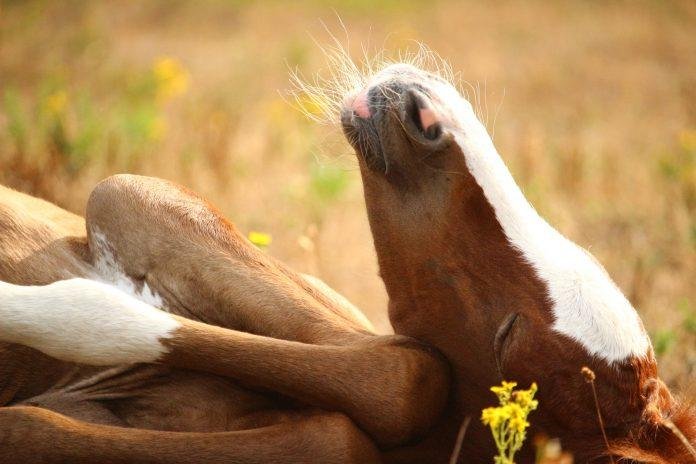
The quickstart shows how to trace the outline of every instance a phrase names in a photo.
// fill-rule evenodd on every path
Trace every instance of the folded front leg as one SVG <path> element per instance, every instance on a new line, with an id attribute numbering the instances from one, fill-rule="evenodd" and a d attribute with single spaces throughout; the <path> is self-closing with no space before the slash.
<path id="1" fill-rule="evenodd" d="M 0 463 L 77 464 L 268 464 L 304 463 L 369 464 L 380 462 L 379 453 L 367 436 L 342 414 L 318 412 L 306 414 L 298 413 L 294 418 L 282 420 L 272 425 L 242 431 L 211 433 L 166 432 L 98 425 L 78 421 L 44 409 L 33 407 L 0 408 Z"/>
<path id="2" fill-rule="evenodd" d="M 254 246 L 211 205 L 184 188 L 160 179 L 131 175 L 117 175 L 100 182 L 93 191 L 88 202 L 86 216 L 89 241 L 97 269 L 106 276 L 114 273 L 114 269 L 140 284 L 144 284 L 164 298 L 164 302 L 171 311 L 189 318 L 224 327 L 267 336 L 310 343 L 347 343 L 371 335 L 369 323 L 355 309 L 329 294 Z"/>

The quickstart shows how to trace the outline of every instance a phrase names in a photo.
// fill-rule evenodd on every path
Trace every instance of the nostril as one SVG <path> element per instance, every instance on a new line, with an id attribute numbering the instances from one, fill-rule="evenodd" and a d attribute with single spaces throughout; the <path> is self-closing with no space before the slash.
<path id="1" fill-rule="evenodd" d="M 407 94 L 407 113 L 423 136 L 430 140 L 435 140 L 440 136 L 442 131 L 439 116 L 431 105 L 426 96 L 419 91 L 415 90 L 409 90 Z"/>
<path id="2" fill-rule="evenodd" d="M 419 115 L 422 128 L 426 133 L 430 127 L 438 122 L 435 112 L 431 108 L 425 107 L 427 108 L 419 108 Z"/>

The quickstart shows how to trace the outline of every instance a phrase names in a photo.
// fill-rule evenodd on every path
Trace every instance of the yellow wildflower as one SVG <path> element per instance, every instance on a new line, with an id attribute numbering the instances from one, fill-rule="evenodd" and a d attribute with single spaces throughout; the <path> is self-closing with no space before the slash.
<path id="1" fill-rule="evenodd" d="M 509 403 L 503 407 L 507 409 L 507 414 L 509 418 L 516 418 L 523 417 L 524 415 L 524 411 L 520 405 L 516 403 Z"/>
<path id="2" fill-rule="evenodd" d="M 505 413 L 502 408 L 494 407 L 490 407 L 483 410 L 481 419 L 484 425 L 489 425 L 493 428 L 497 428 L 506 418 Z"/>
<path id="3" fill-rule="evenodd" d="M 501 386 L 494 386 L 489 389 L 497 395 L 502 405 L 509 400 L 511 393 L 513 389 L 518 384 L 515 382 L 509 382 L 503 381 Z"/>
<path id="4" fill-rule="evenodd" d="M 152 70 L 156 85 L 157 100 L 166 101 L 183 94 L 188 90 L 189 82 L 189 73 L 177 59 L 169 57 L 162 57 L 155 60 Z"/>
<path id="5" fill-rule="evenodd" d="M 272 241 L 271 235 L 263 232 L 251 231 L 248 235 L 248 239 L 255 245 L 260 248 L 264 248 L 270 245 Z"/>
<path id="6" fill-rule="evenodd" d="M 686 129 L 680 132 L 679 137 L 680 144 L 683 149 L 687 151 L 696 151 L 696 130 L 690 130 Z"/>
<path id="7" fill-rule="evenodd" d="M 61 116 L 65 111 L 68 101 L 68 96 L 66 90 L 60 90 L 51 94 L 45 99 L 43 107 L 45 112 L 49 115 L 55 117 Z"/>
<path id="8" fill-rule="evenodd" d="M 485 408 L 482 412 L 481 419 L 484 424 L 490 427 L 499 454 L 495 458 L 495 464 L 514 464 L 514 454 L 520 450 L 526 437 L 526 431 L 530 424 L 527 420 L 529 413 L 537 407 L 538 401 L 533 399 L 538 387 L 534 382 L 528 390 L 513 390 L 518 384 L 514 382 L 503 382 L 501 386 L 495 386 L 490 389 L 499 398 L 500 406 Z"/>
<path id="9" fill-rule="evenodd" d="M 509 424 L 510 428 L 511 428 L 517 432 L 520 433 L 524 432 L 526 429 L 530 424 L 525 420 L 521 417 L 514 417 L 510 419 Z"/>
<path id="10" fill-rule="evenodd" d="M 538 401 L 533 399 L 534 395 L 537 390 L 537 386 L 534 382 L 529 390 L 518 390 L 514 392 L 513 397 L 514 401 L 524 409 L 531 407 L 531 409 L 536 409 Z"/>

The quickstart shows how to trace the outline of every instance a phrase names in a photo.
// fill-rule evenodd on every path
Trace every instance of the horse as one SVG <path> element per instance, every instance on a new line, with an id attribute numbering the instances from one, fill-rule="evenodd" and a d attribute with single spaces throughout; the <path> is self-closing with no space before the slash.
<path id="1" fill-rule="evenodd" d="M 323 284 L 295 272 L 250 244 L 213 206 L 186 189 L 163 180 L 130 175 L 113 176 L 97 185 L 88 200 L 85 220 L 44 202 L 4 188 L 0 195 L 0 337 L 0 369 L 6 382 L 0 391 L 0 457 L 15 462 L 241 463 L 310 462 L 400 463 L 489 462 L 495 448 L 486 428 L 475 419 L 492 398 L 488 388 L 504 379 L 538 385 L 539 408 L 532 417 L 532 431 L 558 437 L 578 462 L 611 462 L 616 458 L 655 463 L 692 463 L 696 438 L 696 409 L 686 400 L 673 395 L 659 378 L 653 349 L 638 315 L 598 262 L 587 252 L 561 235 L 539 216 L 523 196 L 471 106 L 442 73 L 428 72 L 408 63 L 396 63 L 370 75 L 343 80 L 351 85 L 334 104 L 347 139 L 356 151 L 380 273 L 389 297 L 388 311 L 396 335 L 377 335 L 355 308 Z M 594 374 L 592 389 L 581 374 L 583 367 Z M 463 436 L 458 453 L 450 455 L 458 434 Z M 529 447 L 519 462 L 533 462 Z"/>

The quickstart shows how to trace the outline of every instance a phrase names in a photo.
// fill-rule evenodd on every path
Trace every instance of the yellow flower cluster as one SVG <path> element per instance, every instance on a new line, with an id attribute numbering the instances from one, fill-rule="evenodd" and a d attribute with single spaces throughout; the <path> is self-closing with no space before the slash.
<path id="1" fill-rule="evenodd" d="M 157 100 L 164 102 L 183 94 L 188 90 L 189 82 L 189 73 L 178 60 L 170 57 L 163 57 L 156 60 L 153 65 L 152 72 L 156 85 Z"/>
<path id="2" fill-rule="evenodd" d="M 59 90 L 47 96 L 44 102 L 43 107 L 45 113 L 53 117 L 59 117 L 64 114 L 67 106 L 68 100 L 68 96 L 66 90 Z"/>
<path id="3" fill-rule="evenodd" d="M 539 402 L 533 398 L 537 390 L 537 386 L 534 382 L 528 390 L 514 390 L 518 383 L 504 381 L 501 386 L 495 386 L 490 389 L 498 398 L 500 406 L 485 408 L 482 412 L 481 419 L 484 424 L 490 426 L 499 455 L 495 458 L 495 464 L 514 464 L 514 454 L 521 448 L 526 436 L 526 430 L 530 424 L 527 420 L 529 413 L 537 408 Z"/>
<path id="4" fill-rule="evenodd" d="M 511 403 L 504 406 L 484 409 L 482 416 L 482 420 L 484 424 L 489 425 L 493 428 L 497 428 L 506 420 L 508 427 L 519 433 L 524 432 L 526 428 L 530 425 L 526 420 L 526 415 L 523 408 L 519 405 L 515 403 Z"/>

